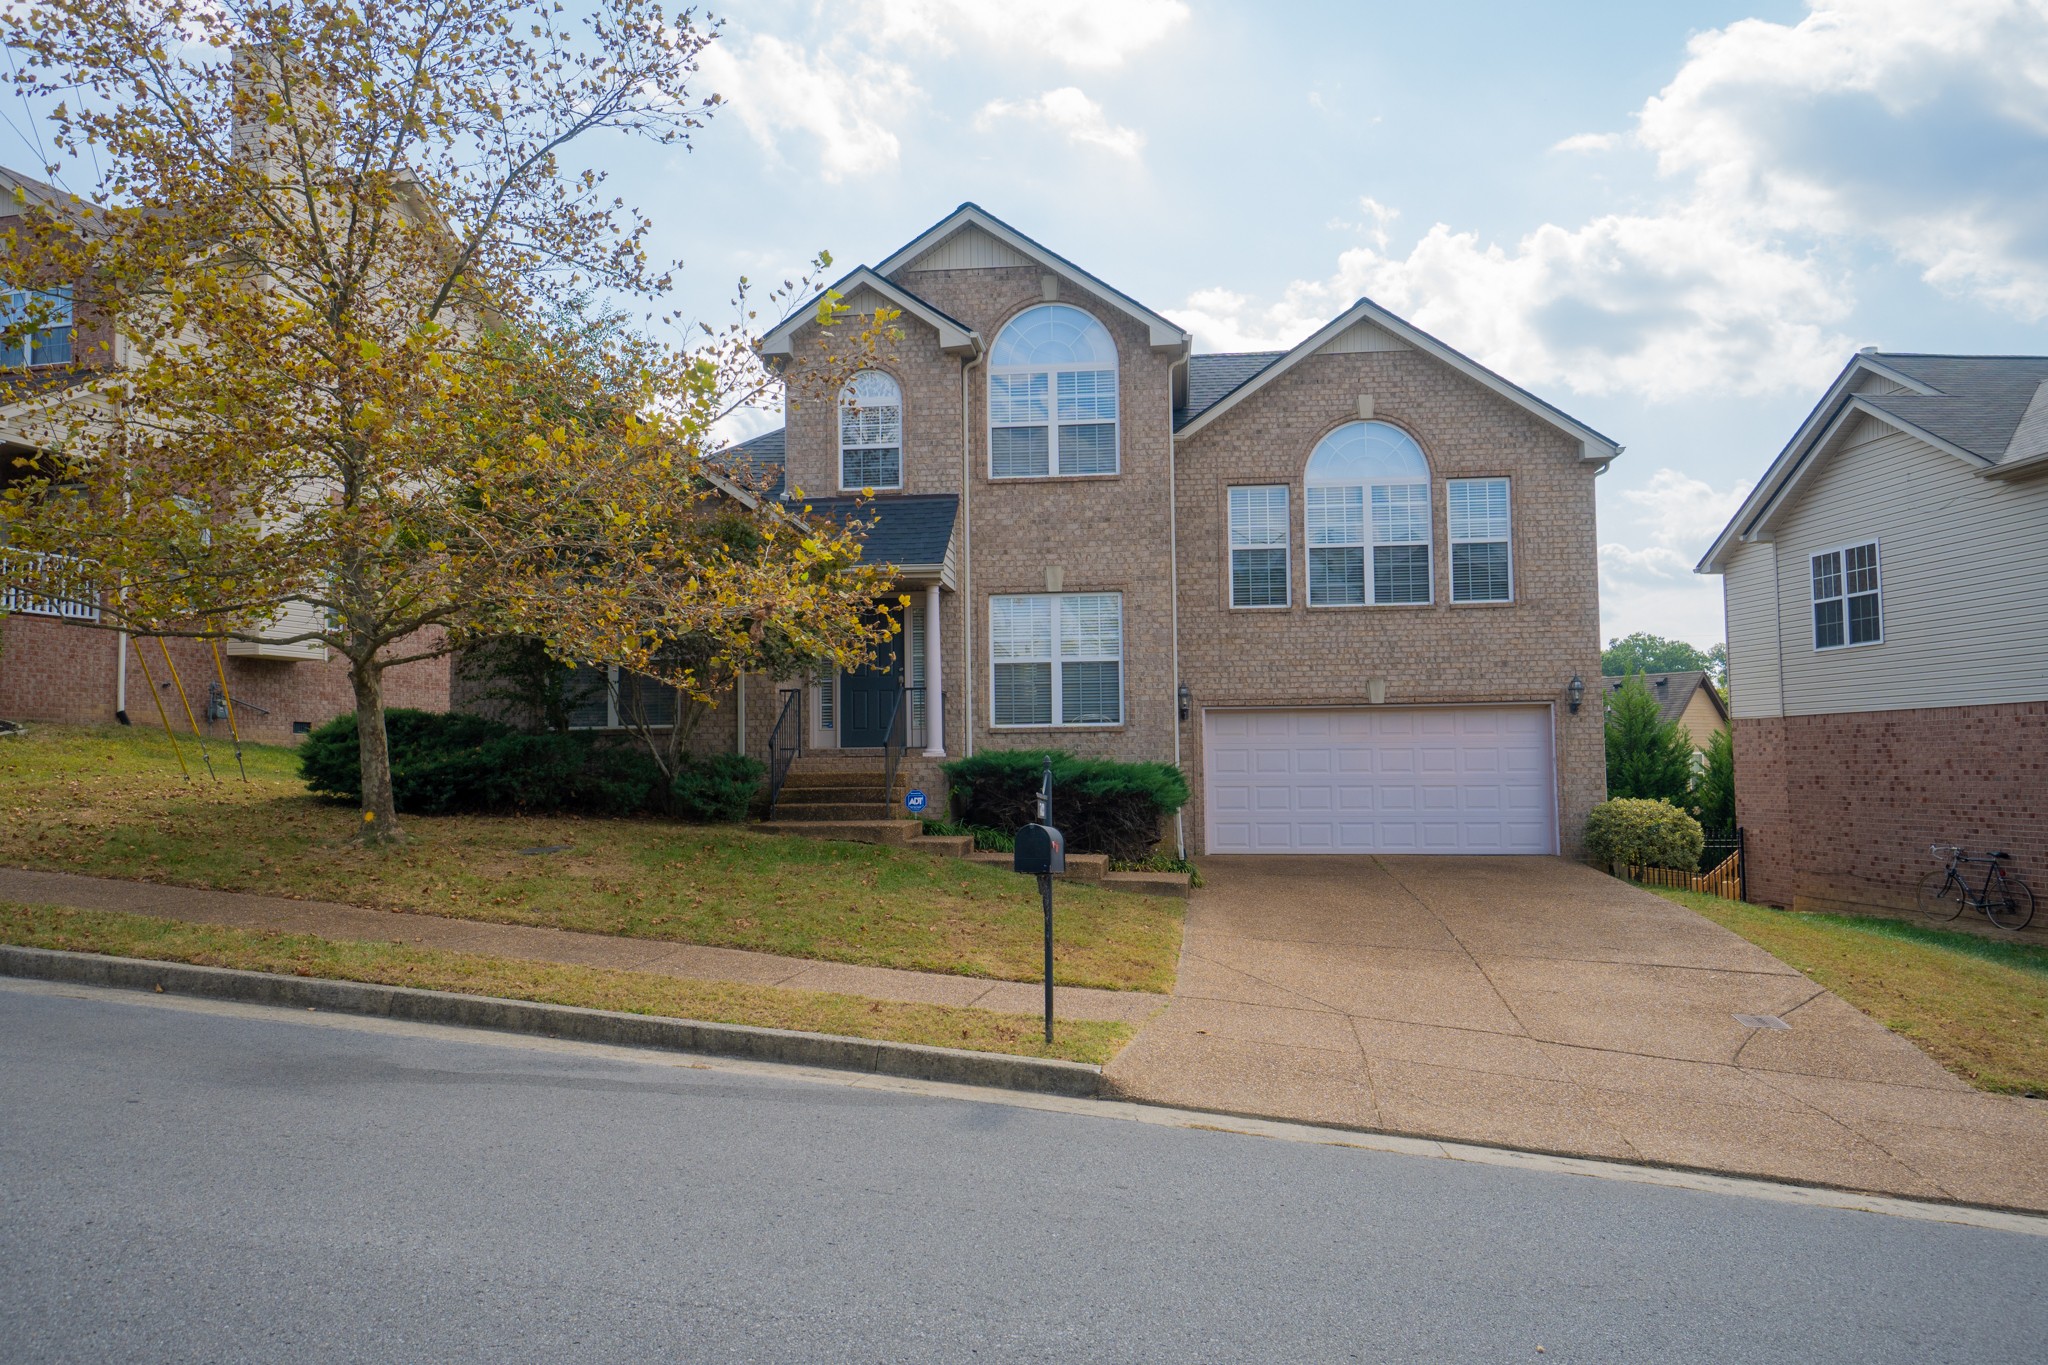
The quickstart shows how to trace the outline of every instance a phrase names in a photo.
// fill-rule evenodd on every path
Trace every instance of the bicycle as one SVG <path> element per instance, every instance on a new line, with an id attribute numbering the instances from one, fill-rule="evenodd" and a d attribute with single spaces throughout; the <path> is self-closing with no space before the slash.
<path id="1" fill-rule="evenodd" d="M 1965 908 L 1981 910 L 1995 926 L 2014 931 L 2025 928 L 2032 918 L 2035 906 L 2033 892 L 2016 876 L 2008 876 L 2003 864 L 2011 856 L 2003 850 L 1972 858 L 1962 846 L 1932 845 L 1930 851 L 1936 858 L 1948 853 L 1948 862 L 1939 870 L 1931 873 L 1919 884 L 1917 900 L 1920 912 L 1930 920 L 1942 922 L 1954 921 Z M 1968 864 L 1982 864 L 1986 868 L 1982 885 L 1973 891 L 1961 868 Z"/>

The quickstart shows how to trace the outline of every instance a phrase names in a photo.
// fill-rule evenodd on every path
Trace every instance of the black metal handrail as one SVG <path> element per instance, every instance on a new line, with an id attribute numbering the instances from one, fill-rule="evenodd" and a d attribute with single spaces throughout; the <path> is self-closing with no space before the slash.
<path id="1" fill-rule="evenodd" d="M 891 708 L 885 734 L 885 780 L 882 795 L 882 819 L 892 818 L 894 811 L 894 785 L 901 758 L 908 741 L 913 711 L 923 703 L 926 688 L 904 686 L 898 688 L 891 702 Z M 931 724 L 928 715 L 925 724 Z"/>
<path id="2" fill-rule="evenodd" d="M 780 794 L 793 762 L 802 753 L 802 691 L 801 687 L 782 689 L 783 704 L 769 739 L 770 766 L 768 804 L 768 819 L 774 820 Z"/>

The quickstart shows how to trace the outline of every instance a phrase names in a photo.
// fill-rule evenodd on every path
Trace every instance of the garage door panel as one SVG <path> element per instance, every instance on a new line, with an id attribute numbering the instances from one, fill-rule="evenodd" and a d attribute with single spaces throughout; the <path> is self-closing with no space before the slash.
<path id="1" fill-rule="evenodd" d="M 1526 707 L 1223 712 L 1206 717 L 1206 763 L 1211 852 L 1394 853 L 1550 853 L 1556 848 L 1552 811 L 1553 768 L 1548 710 Z"/>

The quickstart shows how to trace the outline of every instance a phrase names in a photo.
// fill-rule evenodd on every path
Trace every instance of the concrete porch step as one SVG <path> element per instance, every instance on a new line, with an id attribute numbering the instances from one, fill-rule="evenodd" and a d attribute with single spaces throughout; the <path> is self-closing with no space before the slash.
<path id="1" fill-rule="evenodd" d="M 912 849 L 946 857 L 965 858 L 973 852 L 973 840 L 971 836 L 920 835 L 912 838 L 907 842 Z"/>
<path id="2" fill-rule="evenodd" d="M 1094 882 L 1103 880 L 1108 873 L 1108 859 L 1105 854 L 1069 853 L 1066 857 L 1067 871 L 1061 875 L 1060 880 Z M 967 855 L 969 861 L 1008 868 L 1013 864 L 1012 853 L 989 850 L 973 852 Z"/>
<path id="3" fill-rule="evenodd" d="M 778 820 L 759 823 L 753 827 L 759 833 L 789 835 L 857 842 L 907 846 L 912 838 L 921 837 L 921 822 L 916 820 L 873 819 L 813 820 Z"/>
<path id="4" fill-rule="evenodd" d="M 777 822 L 891 819 L 896 802 L 887 802 L 877 793 L 835 795 L 827 799 L 815 799 L 811 792 L 793 793 L 786 790 L 776 807 L 775 818 Z"/>

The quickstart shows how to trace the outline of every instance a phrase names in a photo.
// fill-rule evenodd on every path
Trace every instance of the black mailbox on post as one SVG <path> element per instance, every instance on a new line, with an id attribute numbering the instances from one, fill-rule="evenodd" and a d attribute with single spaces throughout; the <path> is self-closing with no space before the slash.
<path id="1" fill-rule="evenodd" d="M 1032 824 L 1018 828 L 1015 837 L 1013 868 L 1015 872 L 1036 875 L 1065 873 L 1064 840 L 1060 831 L 1048 825 Z"/>

